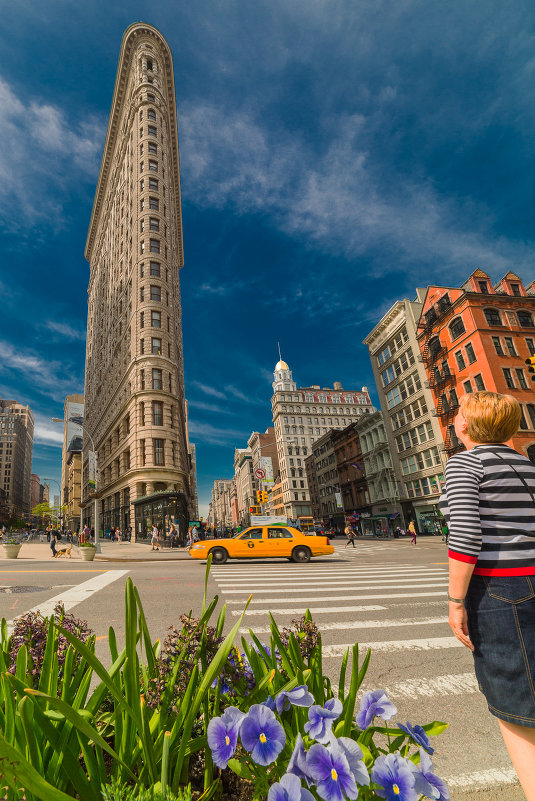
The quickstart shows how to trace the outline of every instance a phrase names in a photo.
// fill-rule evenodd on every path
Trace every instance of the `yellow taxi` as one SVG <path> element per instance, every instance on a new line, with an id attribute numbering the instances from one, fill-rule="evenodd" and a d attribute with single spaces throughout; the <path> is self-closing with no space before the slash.
<path id="1" fill-rule="evenodd" d="M 230 558 L 285 558 L 298 563 L 310 562 L 311 557 L 334 554 L 334 548 L 326 536 L 308 535 L 294 528 L 279 526 L 252 526 L 230 538 L 201 541 L 191 546 L 190 555 L 197 559 L 207 559 L 211 553 L 213 564 L 223 564 Z"/>

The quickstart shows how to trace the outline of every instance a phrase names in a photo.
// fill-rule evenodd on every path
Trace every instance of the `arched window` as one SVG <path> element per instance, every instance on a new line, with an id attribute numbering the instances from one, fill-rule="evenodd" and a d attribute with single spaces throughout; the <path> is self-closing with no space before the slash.
<path id="1" fill-rule="evenodd" d="M 500 314 L 498 310 L 492 308 L 488 308 L 484 310 L 486 320 L 489 325 L 497 326 L 501 326 L 502 322 Z"/>
<path id="2" fill-rule="evenodd" d="M 456 339 L 464 333 L 466 329 L 463 321 L 461 317 L 454 318 L 449 327 L 450 333 L 452 340 Z"/>
<path id="3" fill-rule="evenodd" d="M 535 464 L 535 445 L 531 445 L 527 450 L 527 455 L 530 461 L 534 464 Z"/>
<path id="4" fill-rule="evenodd" d="M 534 327 L 533 319 L 531 313 L 527 311 L 517 311 L 517 315 L 520 327 Z"/>

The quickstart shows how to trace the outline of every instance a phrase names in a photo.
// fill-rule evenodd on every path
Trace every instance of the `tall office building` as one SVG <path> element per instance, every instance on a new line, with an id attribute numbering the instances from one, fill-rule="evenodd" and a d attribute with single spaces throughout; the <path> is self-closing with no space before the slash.
<path id="1" fill-rule="evenodd" d="M 62 474 L 61 483 L 62 493 L 61 504 L 64 508 L 62 517 L 65 527 L 73 531 L 79 530 L 80 520 L 81 472 L 84 407 L 84 396 L 80 394 L 67 395 L 64 406 L 64 438 L 62 452 Z"/>
<path id="2" fill-rule="evenodd" d="M 287 362 L 280 360 L 275 367 L 273 387 L 272 408 L 278 459 L 286 516 L 293 520 L 298 520 L 302 528 L 311 528 L 313 521 L 312 509 L 305 468 L 305 458 L 311 454 L 312 444 L 330 429 L 342 429 L 361 414 L 374 411 L 366 386 L 359 390 L 343 390 L 341 383 L 335 382 L 333 388 L 322 388 L 318 384 L 298 389 Z"/>
<path id="3" fill-rule="evenodd" d="M 85 253 L 90 265 L 86 362 L 83 488 L 84 516 L 93 525 L 93 503 L 89 503 L 89 449 L 97 452 L 96 492 L 101 529 L 131 526 L 134 538 L 148 538 L 152 523 L 162 528 L 174 520 L 185 535 L 187 529 L 190 482 L 184 398 L 179 270 L 183 265 L 183 253 L 178 142 L 173 67 L 169 46 L 157 29 L 142 22 L 128 27 L 122 41 L 114 94 Z"/>
<path id="4" fill-rule="evenodd" d="M 5 511 L 8 517 L 20 518 L 24 515 L 29 517 L 31 501 L 31 472 L 33 445 L 34 419 L 30 407 L 22 404 L 15 400 L 0 399 L 0 488 L 4 490 Z"/>

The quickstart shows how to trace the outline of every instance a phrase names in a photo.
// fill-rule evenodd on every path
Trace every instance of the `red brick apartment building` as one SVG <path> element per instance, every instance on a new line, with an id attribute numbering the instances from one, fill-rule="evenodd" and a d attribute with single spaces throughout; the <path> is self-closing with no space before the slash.
<path id="1" fill-rule="evenodd" d="M 454 420 L 461 396 L 466 393 L 484 389 L 514 395 L 522 406 L 521 428 L 509 444 L 535 462 L 535 387 L 524 360 L 535 353 L 535 281 L 525 287 L 519 277 L 509 271 L 496 286 L 492 285 L 489 275 L 478 268 L 460 288 L 437 286 L 428 287 L 418 327 L 418 340 L 448 455 L 465 448 L 454 433 Z"/>

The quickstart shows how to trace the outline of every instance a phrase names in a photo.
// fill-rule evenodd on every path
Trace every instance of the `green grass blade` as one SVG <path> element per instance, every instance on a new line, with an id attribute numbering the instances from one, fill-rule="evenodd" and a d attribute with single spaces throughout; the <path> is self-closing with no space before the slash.
<path id="1" fill-rule="evenodd" d="M 33 766 L 24 758 L 0 735 L 0 774 L 14 791 L 22 786 L 29 792 L 43 801 L 73 801 L 73 798 L 57 788 L 49 784 Z"/>

